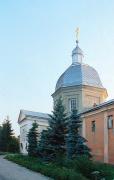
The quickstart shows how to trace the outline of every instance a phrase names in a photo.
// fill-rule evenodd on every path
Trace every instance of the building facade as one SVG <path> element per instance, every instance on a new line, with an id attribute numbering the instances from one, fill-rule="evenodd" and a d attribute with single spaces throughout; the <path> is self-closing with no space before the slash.
<path id="1" fill-rule="evenodd" d="M 38 125 L 38 133 L 41 133 L 41 131 L 47 129 L 48 125 L 48 120 L 50 119 L 49 114 L 36 112 L 23 110 L 20 110 L 19 118 L 18 119 L 18 123 L 20 127 L 20 152 L 24 154 L 27 154 L 27 148 L 28 144 L 27 135 L 29 131 L 32 126 L 32 125 L 35 121 Z"/>
<path id="2" fill-rule="evenodd" d="M 114 100 L 111 100 L 106 102 L 96 106 L 97 107 L 92 108 L 87 111 L 83 112 L 82 116 L 83 122 L 83 135 L 88 141 L 88 145 L 91 149 L 92 150 L 92 154 L 95 159 L 96 160 L 107 163 L 111 163 L 114 164 Z"/>

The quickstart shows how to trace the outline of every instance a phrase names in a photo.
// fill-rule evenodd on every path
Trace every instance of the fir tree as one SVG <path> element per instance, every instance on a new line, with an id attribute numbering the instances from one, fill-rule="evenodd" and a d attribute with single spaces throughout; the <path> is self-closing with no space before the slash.
<path id="1" fill-rule="evenodd" d="M 10 141 L 8 145 L 8 152 L 17 153 L 19 153 L 19 139 L 17 137 L 13 136 Z"/>
<path id="2" fill-rule="evenodd" d="M 65 109 L 62 103 L 62 99 L 60 98 L 59 98 L 56 103 L 54 107 L 53 114 L 51 115 L 50 116 L 51 119 L 49 120 L 48 137 L 48 144 L 47 149 L 48 147 L 48 152 L 50 153 L 50 157 L 51 159 L 55 157 L 55 158 L 59 155 L 63 155 L 66 151 L 66 141 L 67 125 L 67 119 L 65 111 Z"/>
<path id="3" fill-rule="evenodd" d="M 1 142 L 2 138 L 2 126 L 0 126 L 0 150 L 1 152 L 2 142 L 2 140 Z"/>
<path id="4" fill-rule="evenodd" d="M 41 157 L 46 160 L 55 160 L 58 155 L 60 155 L 64 154 L 66 150 L 65 141 L 66 135 L 67 123 L 67 119 L 64 107 L 62 104 L 62 102 L 61 98 L 59 98 L 56 103 L 54 107 L 53 113 L 54 114 L 50 115 L 49 126 L 47 130 L 42 131 L 40 140 L 38 146 L 38 151 Z"/>
<path id="5" fill-rule="evenodd" d="M 29 131 L 28 136 L 27 134 L 28 140 L 28 149 L 27 149 L 29 157 L 30 156 L 36 156 L 37 154 L 37 149 L 38 135 L 37 129 L 38 127 L 37 123 L 33 123 L 32 126 L 32 127 Z"/>
<path id="6" fill-rule="evenodd" d="M 48 160 L 50 153 L 50 149 L 48 148 L 49 144 L 49 130 L 44 130 L 41 132 L 41 136 L 38 144 L 38 155 L 44 160 Z"/>
<path id="7" fill-rule="evenodd" d="M 7 151 L 8 153 L 9 149 L 9 143 L 11 142 L 13 134 L 13 132 L 10 121 L 8 120 L 7 120 L 2 124 L 1 135 L 1 151 Z"/>
<path id="8" fill-rule="evenodd" d="M 77 114 L 77 112 L 78 111 L 74 110 L 73 111 L 71 114 L 68 125 L 68 130 L 67 145 L 67 156 L 70 160 L 71 159 L 77 156 L 83 155 L 87 155 L 89 157 L 91 156 L 90 151 L 91 150 L 87 147 L 86 142 L 87 142 L 85 138 L 83 138 L 80 134 L 80 130 L 82 122 L 81 122 L 80 118 Z"/>

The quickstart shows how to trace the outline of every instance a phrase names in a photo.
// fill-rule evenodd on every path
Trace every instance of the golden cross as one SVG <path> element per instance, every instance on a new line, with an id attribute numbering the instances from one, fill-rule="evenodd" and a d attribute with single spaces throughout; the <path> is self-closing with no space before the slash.
<path id="1" fill-rule="evenodd" d="M 76 34 L 76 39 L 78 42 L 79 38 L 79 34 L 80 30 L 79 27 L 75 30 Z"/>

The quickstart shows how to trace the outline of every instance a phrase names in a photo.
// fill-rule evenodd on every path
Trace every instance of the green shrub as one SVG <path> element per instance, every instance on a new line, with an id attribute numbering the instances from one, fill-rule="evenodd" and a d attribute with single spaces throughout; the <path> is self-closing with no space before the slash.
<path id="1" fill-rule="evenodd" d="M 93 162 L 91 161 L 93 160 L 89 160 L 86 156 L 81 156 L 83 157 L 78 157 L 73 161 L 73 165 L 71 166 L 76 170 L 77 170 L 85 176 L 89 178 L 91 178 L 91 173 L 96 170 Z"/>
<path id="2" fill-rule="evenodd" d="M 114 166 L 108 164 L 100 163 L 95 163 L 96 170 L 97 169 L 100 173 L 101 177 L 105 177 L 106 180 L 110 180 L 114 179 Z"/>
<path id="3" fill-rule="evenodd" d="M 85 176 L 91 179 L 92 179 L 92 177 L 91 173 L 94 171 L 99 171 L 99 178 L 97 179 L 105 178 L 105 180 L 112 180 L 114 177 L 114 167 L 110 165 L 102 163 L 94 162 L 93 161 L 88 159 L 85 157 L 78 157 L 76 161 L 76 169 L 77 169 Z"/>
<path id="4" fill-rule="evenodd" d="M 102 163 L 95 162 L 91 160 L 90 160 L 85 156 L 80 156 L 75 159 L 73 160 L 65 160 L 65 162 L 64 166 L 68 168 L 71 168 L 80 173 L 84 176 L 91 180 L 94 179 L 92 175 L 92 172 L 97 171 L 99 171 L 99 175 L 98 179 L 105 178 L 105 180 L 112 180 L 114 177 L 114 167 L 110 165 Z"/>

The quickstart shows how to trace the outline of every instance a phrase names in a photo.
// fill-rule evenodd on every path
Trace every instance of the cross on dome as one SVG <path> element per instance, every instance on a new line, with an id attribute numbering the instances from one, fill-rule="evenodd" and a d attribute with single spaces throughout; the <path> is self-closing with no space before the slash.
<path id="1" fill-rule="evenodd" d="M 79 38 L 79 34 L 80 30 L 79 27 L 75 30 L 76 34 L 76 41 L 78 44 Z"/>
<path id="2" fill-rule="evenodd" d="M 72 54 L 72 63 L 73 65 L 77 63 L 82 63 L 82 60 L 84 56 L 83 57 L 83 52 L 79 47 L 78 45 L 79 41 L 79 28 L 77 28 L 75 32 L 76 32 L 76 47 L 73 49 Z"/>

